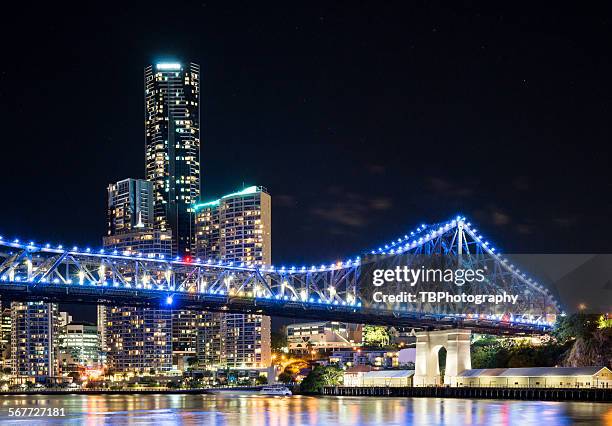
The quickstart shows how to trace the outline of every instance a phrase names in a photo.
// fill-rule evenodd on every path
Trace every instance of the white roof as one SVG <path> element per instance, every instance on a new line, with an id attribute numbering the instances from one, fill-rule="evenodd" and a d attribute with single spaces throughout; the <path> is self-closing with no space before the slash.
<path id="1" fill-rule="evenodd" d="M 520 368 L 505 368 L 483 369 L 477 369 L 465 370 L 458 375 L 461 377 L 538 377 L 551 376 L 556 377 L 579 376 L 593 376 L 607 367 L 542 367 Z"/>
<path id="2" fill-rule="evenodd" d="M 372 371 L 364 373 L 363 378 L 366 379 L 383 379 L 402 378 L 406 378 L 411 377 L 415 374 L 415 370 L 378 370 L 376 371 Z"/>

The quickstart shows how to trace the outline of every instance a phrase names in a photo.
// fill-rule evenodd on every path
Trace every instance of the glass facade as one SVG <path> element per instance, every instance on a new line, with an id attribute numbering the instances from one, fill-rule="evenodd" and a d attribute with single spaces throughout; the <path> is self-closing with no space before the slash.
<path id="1" fill-rule="evenodd" d="M 63 327 L 59 336 L 60 352 L 71 355 L 72 359 L 79 365 L 93 367 L 99 365 L 101 352 L 100 343 L 100 339 L 97 328 L 94 324 L 78 323 L 72 322 Z"/>
<path id="2" fill-rule="evenodd" d="M 152 229 L 154 221 L 153 212 L 153 187 L 152 183 L 145 180 L 128 178 L 112 184 L 108 186 L 107 219 L 107 235 L 115 235 L 124 234 L 139 229 Z"/>
<path id="3" fill-rule="evenodd" d="M 145 147 L 146 151 L 145 178 L 153 183 L 154 197 L 154 228 L 161 230 L 171 230 L 174 240 L 173 254 L 183 255 L 191 253 L 194 239 L 194 231 L 192 223 L 192 207 L 199 197 L 200 193 L 200 72 L 198 64 L 159 63 L 148 65 L 145 69 Z"/>

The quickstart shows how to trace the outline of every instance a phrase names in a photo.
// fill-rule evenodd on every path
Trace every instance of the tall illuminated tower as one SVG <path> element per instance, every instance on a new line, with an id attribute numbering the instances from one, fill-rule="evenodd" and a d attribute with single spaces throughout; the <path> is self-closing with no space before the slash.
<path id="1" fill-rule="evenodd" d="M 192 207 L 200 195 L 200 72 L 198 64 L 192 63 L 164 62 L 145 66 L 145 147 L 146 153 L 145 168 L 145 178 L 153 183 L 154 197 L 154 228 L 162 231 L 171 230 L 173 237 L 173 253 L 179 255 L 191 254 L 194 238 Z"/>
<path id="2" fill-rule="evenodd" d="M 251 186 L 240 191 L 225 195 L 219 199 L 196 205 L 196 254 L 201 258 L 245 263 L 249 265 L 269 265 L 271 261 L 271 197 L 265 188 L 257 186 Z M 271 320 L 268 315 L 208 313 L 203 316 L 203 326 L 198 331 L 196 338 L 198 357 L 203 366 L 217 365 L 230 368 L 267 368 L 271 362 Z"/>

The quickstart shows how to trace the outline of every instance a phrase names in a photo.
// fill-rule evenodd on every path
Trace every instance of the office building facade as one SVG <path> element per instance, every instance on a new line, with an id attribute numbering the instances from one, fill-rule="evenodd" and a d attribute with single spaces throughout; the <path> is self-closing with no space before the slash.
<path id="1" fill-rule="evenodd" d="M 263 187 L 252 186 L 231 194 L 226 195 L 217 200 L 195 205 L 196 231 L 196 255 L 201 258 L 257 265 L 271 264 L 271 197 Z M 203 323 L 207 324 L 198 331 L 198 355 L 200 362 L 205 365 L 218 365 L 231 368 L 260 368 L 269 367 L 271 360 L 270 334 L 271 328 L 270 317 L 258 315 L 206 313 Z"/>
<path id="2" fill-rule="evenodd" d="M 146 66 L 144 74 L 145 94 L 145 147 L 146 151 L 145 170 L 145 178 L 152 183 L 154 196 L 154 228 L 162 231 L 171 230 L 173 237 L 173 255 L 181 255 L 191 254 L 194 237 L 194 232 L 192 220 L 193 206 L 200 194 L 200 72 L 199 65 L 192 63 L 159 63 Z"/>
<path id="3" fill-rule="evenodd" d="M 69 354 L 75 362 L 79 365 L 87 367 L 96 367 L 100 365 L 101 355 L 100 339 L 97 326 L 92 324 L 80 322 L 71 322 L 61 328 L 59 339 L 59 349 L 60 353 Z"/>
<path id="4" fill-rule="evenodd" d="M 356 342 L 351 339 L 349 325 L 345 323 L 333 321 L 323 321 L 319 322 L 312 322 L 287 325 L 287 342 L 289 351 L 293 353 L 306 354 L 311 351 L 322 352 L 332 351 L 346 349 L 351 349 L 357 346 L 361 346 L 361 342 Z"/>

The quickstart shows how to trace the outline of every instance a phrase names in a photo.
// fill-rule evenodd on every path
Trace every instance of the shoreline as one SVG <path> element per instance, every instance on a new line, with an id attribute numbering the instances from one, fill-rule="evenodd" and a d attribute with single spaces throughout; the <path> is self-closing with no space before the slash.
<path id="1" fill-rule="evenodd" d="M 376 397 L 439 398 L 510 400 L 526 400 L 572 402 L 599 402 L 608 403 L 612 402 L 612 389 L 599 389 L 595 388 L 585 389 L 550 388 L 483 388 L 407 387 L 325 387 L 322 394 L 298 393 L 293 392 L 295 396 L 336 397 L 356 397 L 365 398 Z M 227 391 L 220 393 L 229 396 L 238 396 L 231 391 L 242 392 L 250 388 L 202 388 L 200 389 L 119 389 L 69 390 L 58 389 L 0 392 L 0 396 L 27 396 L 46 395 L 51 396 L 74 395 L 152 395 L 156 394 L 167 395 L 175 394 L 198 395 L 220 395 L 219 390 Z"/>

